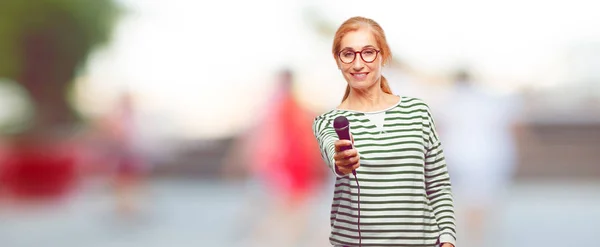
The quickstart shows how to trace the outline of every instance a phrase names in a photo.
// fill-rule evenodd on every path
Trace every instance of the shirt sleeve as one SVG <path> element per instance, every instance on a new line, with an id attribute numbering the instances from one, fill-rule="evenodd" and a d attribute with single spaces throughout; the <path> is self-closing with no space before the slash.
<path id="1" fill-rule="evenodd" d="M 321 156 L 323 160 L 328 166 L 331 171 L 338 177 L 343 177 L 347 175 L 342 175 L 336 172 L 335 161 L 333 157 L 335 153 L 335 147 L 334 143 L 336 139 L 336 134 L 333 128 L 329 126 L 332 123 L 324 117 L 317 117 L 313 122 L 313 132 L 316 139 L 319 145 Z"/>
<path id="2" fill-rule="evenodd" d="M 456 234 L 455 217 L 452 192 L 450 179 L 447 167 L 441 142 L 436 131 L 435 124 L 429 107 L 427 105 L 424 128 L 424 136 L 426 145 L 425 166 L 425 171 L 426 193 L 434 212 L 437 223 L 441 233 L 439 237 L 440 243 L 450 243 L 456 246 Z"/>

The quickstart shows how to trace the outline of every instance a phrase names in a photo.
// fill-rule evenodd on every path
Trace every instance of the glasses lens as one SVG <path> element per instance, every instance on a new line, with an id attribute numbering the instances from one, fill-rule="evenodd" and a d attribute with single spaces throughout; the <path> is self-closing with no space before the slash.
<path id="1" fill-rule="evenodd" d="M 376 59 L 377 53 L 378 52 L 374 49 L 366 49 L 361 52 L 362 59 L 366 62 L 372 62 Z"/>
<path id="2" fill-rule="evenodd" d="M 340 60 L 344 63 L 349 63 L 353 62 L 354 59 L 356 54 L 354 51 L 350 50 L 342 50 L 344 51 L 340 52 Z"/>

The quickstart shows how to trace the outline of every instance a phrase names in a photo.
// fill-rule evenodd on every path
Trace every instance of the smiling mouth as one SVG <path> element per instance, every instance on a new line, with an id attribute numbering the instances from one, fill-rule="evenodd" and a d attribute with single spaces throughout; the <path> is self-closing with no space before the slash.
<path id="1" fill-rule="evenodd" d="M 365 79 L 369 72 L 363 72 L 361 73 L 349 73 L 356 79 Z"/>

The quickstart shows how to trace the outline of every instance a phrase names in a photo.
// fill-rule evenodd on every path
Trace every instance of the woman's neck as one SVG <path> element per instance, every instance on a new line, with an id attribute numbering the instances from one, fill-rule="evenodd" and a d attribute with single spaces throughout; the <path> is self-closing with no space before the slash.
<path id="1" fill-rule="evenodd" d="M 384 92 L 380 87 L 377 87 L 373 89 L 361 90 L 351 89 L 347 99 L 343 101 L 339 108 L 342 109 L 367 112 L 372 111 L 376 111 L 380 110 L 385 109 L 396 103 L 398 99 L 397 96 L 391 95 Z"/>

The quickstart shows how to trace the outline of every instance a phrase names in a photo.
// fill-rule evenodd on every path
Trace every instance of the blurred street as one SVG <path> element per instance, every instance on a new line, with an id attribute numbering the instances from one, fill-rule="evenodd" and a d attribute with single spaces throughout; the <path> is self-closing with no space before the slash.
<path id="1" fill-rule="evenodd" d="M 235 244 L 241 237 L 241 232 L 250 231 L 250 222 L 241 222 L 234 217 L 249 206 L 239 199 L 249 188 L 243 184 L 227 184 L 222 182 L 206 180 L 183 180 L 165 179 L 154 180 L 148 190 L 141 216 L 129 219 L 120 218 L 113 212 L 111 195 L 104 188 L 89 184 L 86 193 L 81 192 L 72 200 L 63 205 L 43 205 L 33 213 L 24 208 L 0 208 L 0 237 L 5 247 L 35 247 L 40 246 L 87 247 L 140 246 L 148 247 L 189 246 L 244 246 Z M 600 219 L 600 183 L 570 182 L 540 182 L 516 183 L 510 190 L 510 195 L 506 200 L 506 207 L 493 213 L 493 230 L 486 233 L 486 246 L 528 247 L 533 246 L 594 246 L 600 231 L 596 224 Z M 320 238 L 307 240 L 321 245 L 304 244 L 299 246 L 327 246 L 330 185 L 326 187 L 321 196 L 312 198 L 309 231 L 321 230 L 321 232 L 311 232 L 307 238 Z M 268 212 L 259 209 L 254 217 L 261 217 Z M 265 242 L 262 246 L 275 246 Z"/>

